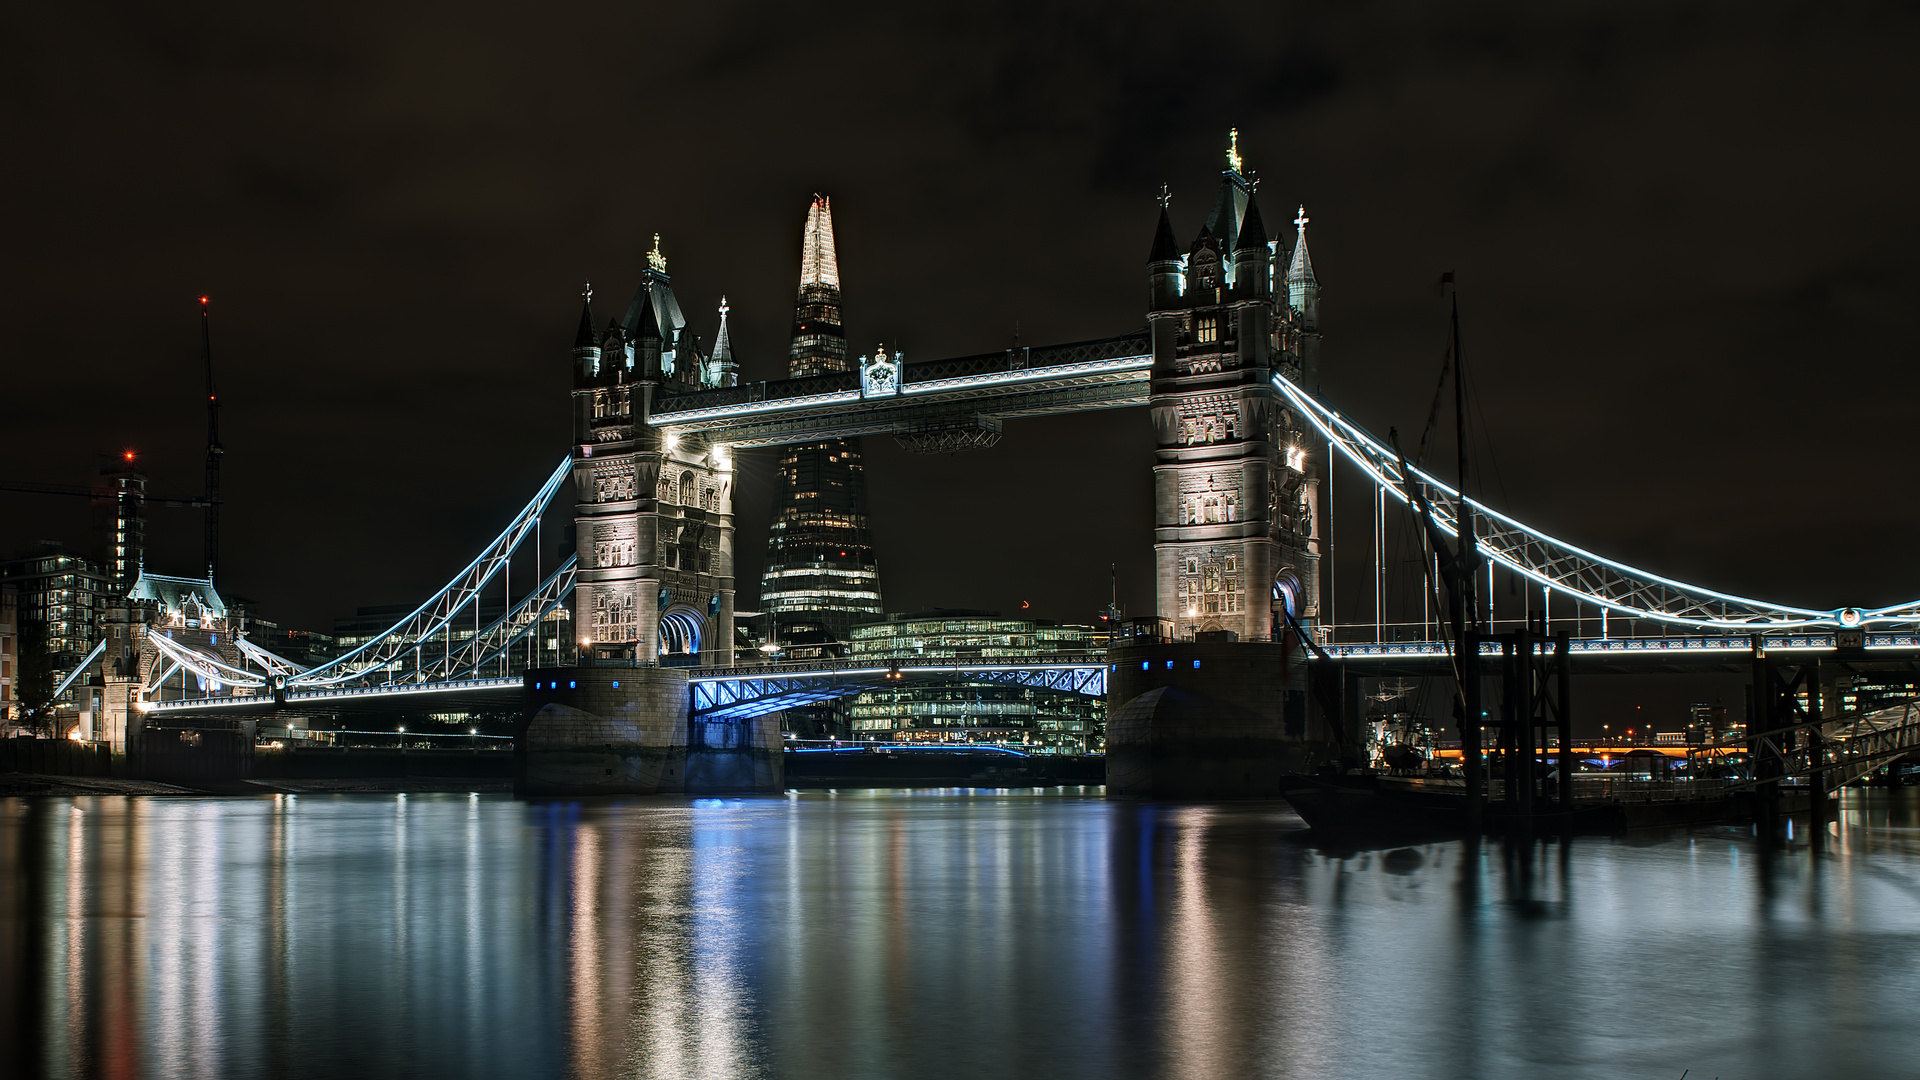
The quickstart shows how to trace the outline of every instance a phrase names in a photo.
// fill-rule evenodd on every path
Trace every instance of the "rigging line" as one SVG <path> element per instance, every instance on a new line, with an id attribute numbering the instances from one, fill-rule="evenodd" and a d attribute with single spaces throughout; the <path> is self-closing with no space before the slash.
<path id="1" fill-rule="evenodd" d="M 1414 464 L 1416 468 L 1424 466 L 1430 438 L 1436 430 L 1452 362 L 1452 334 L 1446 331 L 1442 361 L 1434 395 L 1420 440 Z"/>
<path id="2" fill-rule="evenodd" d="M 1462 364 L 1461 371 L 1465 374 L 1468 386 L 1468 405 L 1470 437 L 1477 435 L 1481 444 L 1484 448 L 1487 462 L 1491 465 L 1503 509 L 1511 509 L 1512 503 L 1506 491 L 1498 457 L 1494 449 L 1492 435 L 1483 405 L 1482 397 L 1475 375 Z M 1486 470 L 1482 469 L 1479 473 L 1481 491 L 1479 501 L 1486 503 L 1484 479 Z"/>

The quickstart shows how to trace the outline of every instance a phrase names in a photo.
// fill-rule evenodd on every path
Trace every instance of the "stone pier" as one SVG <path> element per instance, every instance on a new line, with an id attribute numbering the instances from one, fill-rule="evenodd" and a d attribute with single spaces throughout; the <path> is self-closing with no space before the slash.
<path id="1" fill-rule="evenodd" d="M 1113 649 L 1110 660 L 1107 736 L 1107 791 L 1110 798 L 1278 798 L 1286 776 L 1304 773 L 1334 756 L 1334 745 L 1320 718 L 1309 714 L 1305 665 L 1281 643 L 1204 642 L 1147 644 Z"/>
<path id="2" fill-rule="evenodd" d="M 516 735 L 515 793 L 531 796 L 631 795 L 773 791 L 783 789 L 782 752 L 776 717 L 726 722 L 690 722 L 688 677 L 685 669 L 647 666 L 596 665 L 584 667 L 537 669 L 526 676 L 524 725 Z"/>

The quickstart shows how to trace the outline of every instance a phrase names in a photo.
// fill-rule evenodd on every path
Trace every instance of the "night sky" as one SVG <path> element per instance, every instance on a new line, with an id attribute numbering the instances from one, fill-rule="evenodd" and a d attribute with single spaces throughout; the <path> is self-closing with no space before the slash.
<path id="1" fill-rule="evenodd" d="M 199 492 L 204 435 L 196 296 L 210 293 L 226 449 L 222 587 L 282 624 L 322 629 L 357 606 L 420 601 L 469 560 L 567 452 L 569 355 L 582 281 L 593 280 L 600 321 L 623 310 L 656 230 L 693 329 L 710 342 L 724 292 L 744 380 L 782 377 L 805 210 L 814 191 L 832 196 L 851 346 L 890 342 L 917 359 L 1122 333 L 1144 325 L 1146 254 L 1164 181 L 1183 242 L 1198 230 L 1214 192 L 1227 128 L 1235 125 L 1271 230 L 1304 201 L 1323 295 L 1327 395 L 1375 433 L 1420 431 L 1437 375 L 1446 315 L 1434 282 L 1456 272 L 1485 441 L 1487 500 L 1594 551 L 1727 591 L 1824 608 L 1916 598 L 1916 269 L 1920 19 L 1910 7 L 1838 4 L 961 5 L 942 15 L 910 5 L 327 5 L 299 15 L 268 4 L 110 5 L 83 1 L 18 9 L 0 40 L 5 142 L 0 479 L 85 483 L 104 456 L 136 448 L 158 494 Z M 1130 613 L 1150 610 L 1150 432 L 1144 409 L 1012 423 L 994 451 L 930 459 L 867 440 L 873 523 L 889 610 L 969 605 L 1085 622 L 1106 602 L 1110 562 Z M 48 537 L 87 542 L 85 501 L 0 494 L 0 551 Z M 740 455 L 739 606 L 753 607 L 771 492 L 771 452 Z M 198 512 L 151 510 L 149 568 L 198 573 Z M 1343 583 L 1368 578 L 1369 504 L 1348 472 L 1338 519 Z M 1372 620 L 1370 592 L 1342 584 L 1339 618 Z"/>

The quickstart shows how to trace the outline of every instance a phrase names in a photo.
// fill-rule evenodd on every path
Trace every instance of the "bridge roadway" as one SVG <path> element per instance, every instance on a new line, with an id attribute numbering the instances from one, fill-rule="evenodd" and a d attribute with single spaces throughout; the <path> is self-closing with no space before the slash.
<path id="1" fill-rule="evenodd" d="M 973 663 L 951 660 L 880 662 L 861 660 L 688 669 L 691 714 L 710 720 L 737 720 L 873 690 L 917 684 L 1003 684 L 1105 697 L 1108 666 L 1102 654 L 1060 654 L 1043 662 L 1021 664 Z M 234 695 L 142 703 L 142 710 L 153 721 L 259 716 L 286 711 L 342 714 L 375 713 L 395 706 L 439 702 L 458 708 L 518 708 L 534 673 L 504 677 L 292 691 L 280 695 Z M 634 661 L 600 661 L 586 663 L 590 667 L 639 667 Z"/>
<path id="2" fill-rule="evenodd" d="M 861 660 L 688 669 L 692 714 L 715 720 L 743 719 L 798 706 L 906 684 L 998 683 L 1104 697 L 1110 665 L 1102 653 L 1080 653 L 1021 664 L 945 660 L 892 662 Z M 374 713 L 399 705 L 441 701 L 458 708 L 514 708 L 532 676 L 522 675 L 295 691 L 281 695 L 235 695 L 144 703 L 145 714 L 156 720 L 264 715 L 277 712 Z M 1570 660 L 1579 674 L 1743 674 L 1751 671 L 1752 645 L 1748 635 L 1570 639 Z M 1920 663 L 1920 631 L 1866 633 L 1862 648 L 1839 649 L 1833 633 L 1774 634 L 1763 637 L 1767 654 L 1842 663 L 1853 668 L 1914 670 Z M 1351 673 L 1367 676 L 1443 676 L 1449 668 L 1445 644 L 1437 642 L 1337 643 L 1324 648 Z M 1482 657 L 1498 658 L 1498 642 L 1483 642 Z M 631 661 L 594 661 L 590 666 L 637 666 Z"/>
<path id="3" fill-rule="evenodd" d="M 1654 637 L 1570 638 L 1569 659 L 1576 674 L 1689 674 L 1750 673 L 1754 650 L 1750 635 L 1695 634 Z M 1861 669 L 1884 668 L 1911 670 L 1920 660 L 1920 631 L 1860 633 L 1861 647 L 1839 648 L 1834 631 L 1763 635 L 1765 653 L 1797 659 L 1839 662 Z M 1414 676 L 1444 674 L 1449 670 L 1447 646 L 1440 642 L 1345 643 L 1325 646 L 1325 651 L 1352 671 L 1369 676 Z M 1496 659 L 1501 655 L 1498 641 L 1483 641 L 1482 658 Z M 1542 646 L 1550 654 L 1553 646 L 1550 640 Z"/>

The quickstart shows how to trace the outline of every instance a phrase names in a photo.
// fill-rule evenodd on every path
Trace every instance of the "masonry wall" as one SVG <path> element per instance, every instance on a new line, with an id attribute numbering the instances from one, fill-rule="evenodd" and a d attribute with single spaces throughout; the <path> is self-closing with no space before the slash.
<path id="1" fill-rule="evenodd" d="M 1332 755 L 1331 743 L 1309 715 L 1304 665 L 1284 644 L 1264 642 L 1157 643 L 1116 649 L 1110 653 L 1107 746 L 1107 795 L 1117 798 L 1225 798 L 1278 797 L 1288 776 L 1304 773 Z"/>
<path id="2" fill-rule="evenodd" d="M 687 721 L 689 693 L 686 671 L 670 667 L 608 667 L 537 669 L 527 675 L 525 724 L 516 734 L 516 792 L 525 795 L 627 795 L 685 791 L 686 780 Z"/>
<path id="3" fill-rule="evenodd" d="M 516 793 L 535 796 L 631 795 L 771 791 L 783 786 L 782 751 L 777 713 L 742 721 L 690 721 L 688 673 L 682 668 L 610 665 L 536 670 L 527 675 L 525 723 L 516 734 Z"/>

